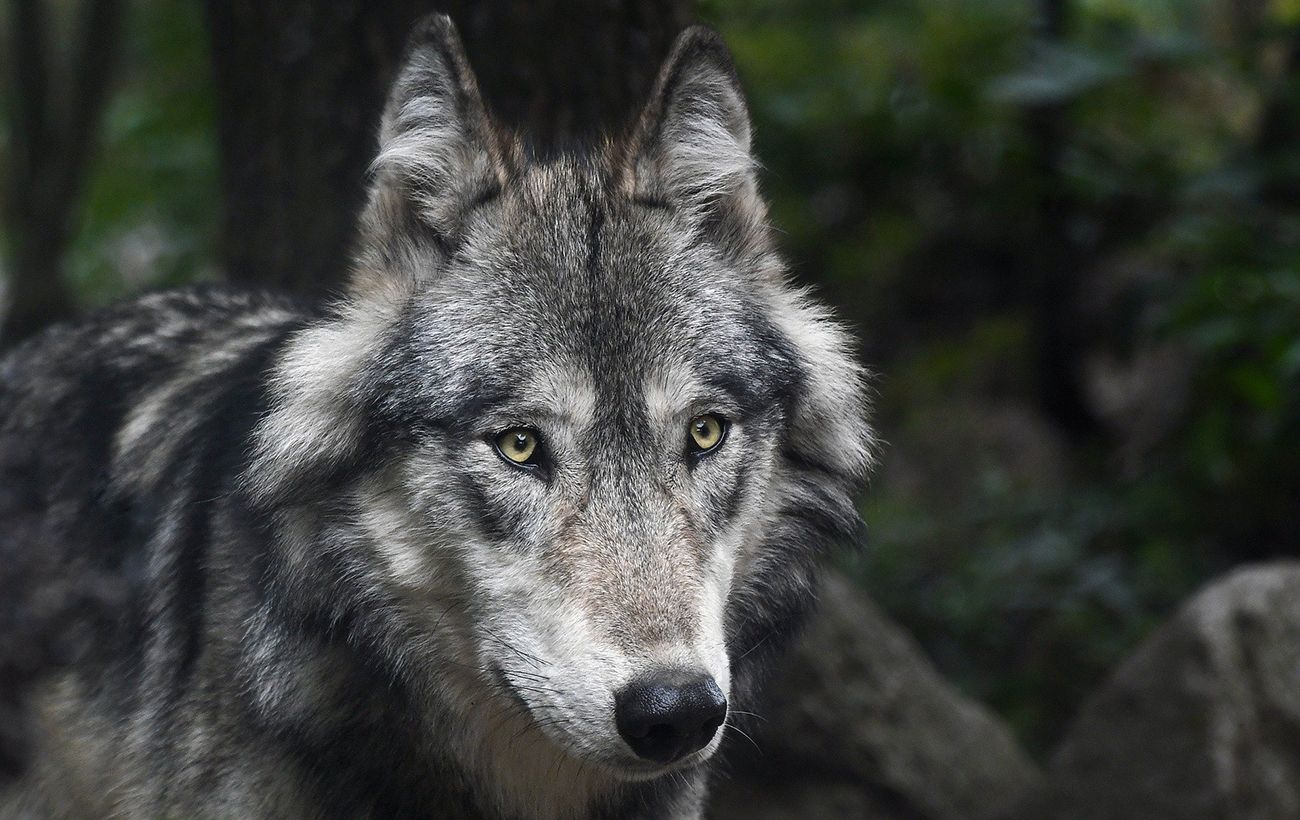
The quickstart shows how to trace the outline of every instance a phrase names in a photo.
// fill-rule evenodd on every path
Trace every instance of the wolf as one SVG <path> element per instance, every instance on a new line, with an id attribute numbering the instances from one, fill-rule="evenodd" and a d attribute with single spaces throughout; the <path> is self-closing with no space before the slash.
<path id="1" fill-rule="evenodd" d="M 857 500 L 873 455 L 866 377 L 847 331 L 784 271 L 758 190 L 747 107 L 728 51 L 716 33 L 696 26 L 680 34 L 634 124 L 589 146 L 541 156 L 491 117 L 450 19 L 436 15 L 417 26 L 388 99 L 346 292 L 322 306 L 213 286 L 150 294 L 50 331 L 8 356 L 0 369 L 0 529 L 7 555 L 38 555 L 58 580 L 118 579 L 95 636 L 26 693 L 32 744 L 28 767 L 0 793 L 3 817 L 597 818 L 702 816 L 714 752 L 755 707 L 765 675 L 814 602 L 819 565 L 828 547 L 859 532 Z"/>

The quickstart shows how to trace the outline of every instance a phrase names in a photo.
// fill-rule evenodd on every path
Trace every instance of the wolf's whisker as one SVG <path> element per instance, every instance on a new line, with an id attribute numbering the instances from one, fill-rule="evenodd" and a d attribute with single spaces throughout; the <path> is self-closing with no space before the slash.
<path id="1" fill-rule="evenodd" d="M 733 730 L 743 737 L 762 755 L 762 749 L 750 735 L 731 722 L 726 722 L 724 725 L 728 728 Z"/>

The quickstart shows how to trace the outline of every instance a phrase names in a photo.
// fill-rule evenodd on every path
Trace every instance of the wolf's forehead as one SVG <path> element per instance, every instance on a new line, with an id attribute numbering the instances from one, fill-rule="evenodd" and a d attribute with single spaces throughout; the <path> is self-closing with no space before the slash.
<path id="1" fill-rule="evenodd" d="M 742 317 L 747 297 L 740 279 L 664 215 L 590 190 L 585 197 L 565 196 L 558 201 L 529 203 L 514 199 L 490 214 L 463 249 L 449 277 L 437 285 L 432 313 L 452 316 L 460 327 L 471 327 L 480 344 L 552 354 L 581 354 L 598 366 L 605 362 L 648 365 L 689 361 L 696 349 L 747 343 Z"/>
<path id="2" fill-rule="evenodd" d="M 550 276 L 516 277 L 498 302 L 488 295 L 478 314 L 470 344 L 472 366 L 522 375 L 518 381 L 540 386 L 552 383 L 551 393 L 564 394 L 579 385 L 590 386 L 606 400 L 646 395 L 648 390 L 661 398 L 695 396 L 763 377 L 758 362 L 766 357 L 765 319 L 752 311 L 747 311 L 718 283 L 694 283 L 688 273 L 673 270 L 648 279 L 579 275 L 571 282 L 557 284 Z"/>
<path id="3" fill-rule="evenodd" d="M 470 382 L 493 385 L 502 396 L 518 393 L 524 385 L 559 385 L 548 392 L 573 399 L 573 385 L 589 386 L 601 402 L 663 407 L 722 393 L 761 402 L 790 375 L 788 345 L 775 330 L 773 319 L 759 305 L 745 274 L 722 262 L 709 246 L 678 225 L 670 212 L 618 199 L 580 177 L 559 175 L 558 179 L 503 196 L 502 202 L 484 212 L 449 273 L 429 292 L 419 333 L 439 368 L 452 363 Z"/>

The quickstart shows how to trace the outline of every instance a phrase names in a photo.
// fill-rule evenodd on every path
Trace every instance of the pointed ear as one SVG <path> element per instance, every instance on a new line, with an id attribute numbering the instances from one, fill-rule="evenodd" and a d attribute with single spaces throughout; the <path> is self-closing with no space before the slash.
<path id="1" fill-rule="evenodd" d="M 433 15 L 419 22 L 410 37 L 401 68 L 392 86 L 382 118 L 379 153 L 371 168 L 376 176 L 366 217 L 370 230 L 395 229 L 413 219 L 432 229 L 439 244 L 452 244 L 463 213 L 502 184 L 507 170 L 502 143 L 487 111 L 454 24 L 447 15 Z"/>
<path id="2" fill-rule="evenodd" d="M 762 228 L 766 211 L 757 192 L 755 162 L 751 153 L 751 132 L 747 105 L 729 52 L 718 33 L 702 26 L 694 26 L 681 33 L 659 74 L 650 99 L 635 128 L 630 153 L 631 194 L 638 198 L 656 201 L 687 210 L 701 225 L 728 240 L 743 239 Z"/>

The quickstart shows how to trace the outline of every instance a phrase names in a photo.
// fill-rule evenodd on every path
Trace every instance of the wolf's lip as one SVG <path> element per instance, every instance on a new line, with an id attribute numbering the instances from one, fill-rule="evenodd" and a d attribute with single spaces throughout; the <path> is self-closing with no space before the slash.
<path id="1" fill-rule="evenodd" d="M 646 781 L 705 762 L 716 748 L 716 743 L 712 742 L 707 746 L 668 764 L 660 764 L 630 755 L 603 755 L 595 756 L 583 755 L 570 747 L 569 754 L 601 765 L 615 775 L 633 781 Z M 524 709 L 531 719 L 536 720 L 536 716 L 526 698 L 517 690 L 505 669 L 497 665 L 492 665 L 487 670 L 502 691 Z"/>
<path id="2" fill-rule="evenodd" d="M 674 772 L 704 763 L 711 755 L 713 744 L 668 764 L 657 764 L 639 758 L 621 757 L 603 760 L 604 765 L 626 779 L 637 781 L 651 780 Z"/>

